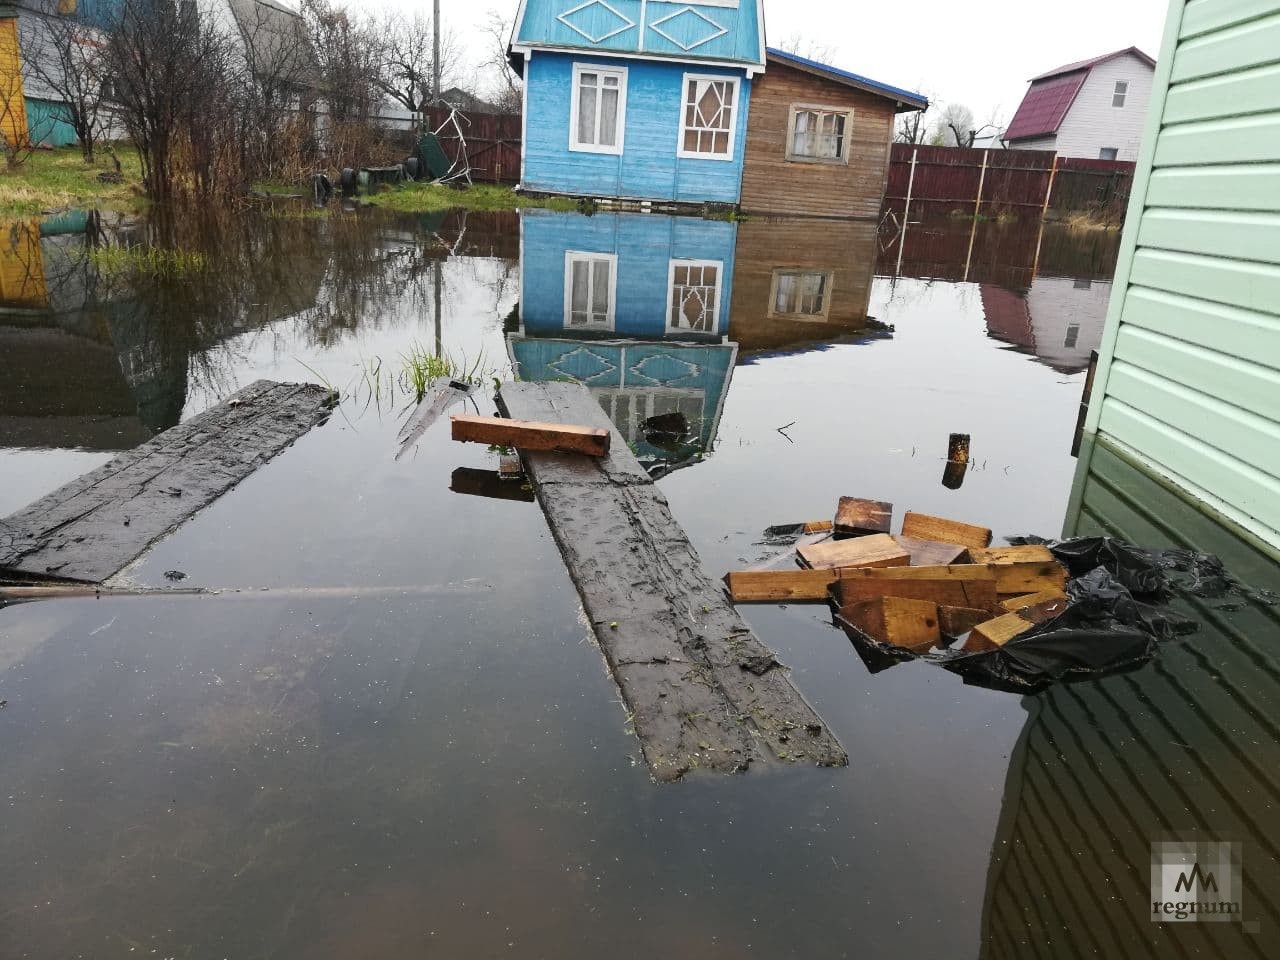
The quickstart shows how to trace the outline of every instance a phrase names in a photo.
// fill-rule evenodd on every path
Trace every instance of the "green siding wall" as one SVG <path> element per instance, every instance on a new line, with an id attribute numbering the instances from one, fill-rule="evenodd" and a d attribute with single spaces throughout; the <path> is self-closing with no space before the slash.
<path id="1" fill-rule="evenodd" d="M 1121 447 L 1269 544 L 1280 550 L 1280 0 L 1172 0 L 1166 31 L 1087 428 Z"/>

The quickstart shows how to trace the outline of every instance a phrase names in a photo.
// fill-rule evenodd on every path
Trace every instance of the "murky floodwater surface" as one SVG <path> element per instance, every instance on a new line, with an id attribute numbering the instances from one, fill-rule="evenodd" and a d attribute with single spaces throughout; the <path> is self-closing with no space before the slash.
<path id="1" fill-rule="evenodd" d="M 443 351 L 498 376 L 585 382 L 651 470 L 713 574 L 760 559 L 765 525 L 827 517 L 842 494 L 985 523 L 1002 535 L 1110 530 L 1160 546 L 1208 527 L 1099 454 L 1079 474 L 1070 452 L 1085 370 L 1102 334 L 1116 239 L 999 225 L 911 227 L 905 236 L 858 225 L 547 213 L 395 217 L 364 211 L 320 217 L 280 208 L 204 241 L 205 265 L 182 275 L 113 274 L 85 252 L 94 245 L 152 242 L 156 227 L 73 217 L 8 224 L 0 245 L 0 515 L 7 514 L 259 378 L 329 381 L 347 397 L 336 415 L 149 552 L 127 575 L 138 584 L 262 588 L 283 593 L 48 602 L 0 610 L 0 952 L 6 957 L 771 957 L 1274 956 L 1280 943 L 1276 613 L 1263 605 L 1187 607 L 1206 626 L 1138 672 L 1022 698 L 976 688 L 924 663 L 871 675 L 821 607 L 750 607 L 743 612 L 850 752 L 850 767 L 653 785 L 537 504 L 453 492 L 457 468 L 495 469 L 495 453 L 451 442 L 440 424 L 395 460 L 406 396 L 383 377 L 413 348 Z M 1243 844 L 1246 916 L 1255 924 L 1154 925 L 1149 916 L 1149 844 L 1193 828 Z M 948 434 L 972 433 L 974 463 L 958 490 L 942 485 Z M 1275 567 L 1224 541 L 1220 550 L 1254 586 L 1276 588 Z M 676 413 L 688 428 L 674 439 L 648 421 Z M 492 388 L 476 393 L 473 410 L 492 412 Z"/>

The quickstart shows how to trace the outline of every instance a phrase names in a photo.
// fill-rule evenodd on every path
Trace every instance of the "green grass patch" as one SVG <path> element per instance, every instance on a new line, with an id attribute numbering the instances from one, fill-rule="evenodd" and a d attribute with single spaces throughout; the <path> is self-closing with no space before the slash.
<path id="1" fill-rule="evenodd" d="M 204 253 L 145 246 L 133 247 L 100 247 L 90 248 L 82 254 L 93 266 L 102 279 L 143 276 L 161 278 L 179 278 L 203 271 L 208 267 L 208 258 Z"/>
<path id="2" fill-rule="evenodd" d="M 91 207 L 132 212 L 142 206 L 140 165 L 135 150 L 123 145 L 117 150 L 123 167 L 123 183 L 103 183 L 98 178 L 99 174 L 115 171 L 114 164 L 104 151 L 99 153 L 94 165 L 86 165 L 77 147 L 35 151 L 20 167 L 8 168 L 0 163 L 0 215 L 27 216 L 70 207 Z"/>
<path id="3" fill-rule="evenodd" d="M 567 211 L 578 209 L 577 201 L 567 198 L 535 198 L 519 195 L 510 187 L 485 184 L 479 184 L 461 189 L 435 184 L 411 183 L 403 186 L 375 193 L 365 198 L 368 204 L 390 210 L 413 213 L 431 212 L 460 208 L 472 210 L 512 210 L 522 208 L 544 208 Z"/>

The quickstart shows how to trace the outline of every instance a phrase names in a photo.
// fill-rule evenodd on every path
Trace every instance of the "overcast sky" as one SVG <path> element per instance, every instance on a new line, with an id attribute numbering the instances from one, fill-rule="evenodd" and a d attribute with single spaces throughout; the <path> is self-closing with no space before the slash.
<path id="1" fill-rule="evenodd" d="M 970 106 L 980 124 L 997 111 L 1006 124 L 1019 103 L 1030 77 L 1067 63 L 1134 45 L 1156 57 L 1169 0 L 1072 0 L 1052 5 L 1034 0 L 895 0 L 886 3 L 861 0 L 765 0 L 769 44 L 778 46 L 793 36 L 801 37 L 801 53 L 809 43 L 829 49 L 835 65 L 882 82 L 926 93 L 939 102 L 958 101 Z M 441 0 L 443 19 L 478 63 L 485 40 L 478 35 L 491 8 L 513 18 L 518 0 Z M 354 7 L 379 6 L 430 12 L 431 0 L 349 0 Z"/>

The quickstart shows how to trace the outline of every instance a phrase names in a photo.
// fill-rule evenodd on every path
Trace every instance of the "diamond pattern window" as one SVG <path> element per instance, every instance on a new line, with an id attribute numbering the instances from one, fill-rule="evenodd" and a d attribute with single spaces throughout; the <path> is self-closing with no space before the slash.
<path id="1" fill-rule="evenodd" d="M 682 332 L 716 334 L 718 325 L 718 312 L 723 264 L 717 261 L 672 260 L 670 267 L 670 296 L 667 333 Z"/>
<path id="2" fill-rule="evenodd" d="M 736 107 L 738 96 L 738 80 L 731 78 L 701 77 L 686 74 L 681 134 L 678 152 L 679 157 L 731 160 L 733 156 Z"/>
<path id="3" fill-rule="evenodd" d="M 852 127 L 852 111 L 804 105 L 793 105 L 791 112 L 790 133 L 787 150 L 787 159 L 848 164 L 848 135 Z"/>
<path id="4" fill-rule="evenodd" d="M 625 105 L 627 73 L 625 69 L 602 69 L 579 64 L 574 66 L 573 77 L 574 83 L 572 95 L 570 149 L 578 151 L 617 154 L 622 152 L 625 121 Z"/>

